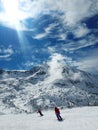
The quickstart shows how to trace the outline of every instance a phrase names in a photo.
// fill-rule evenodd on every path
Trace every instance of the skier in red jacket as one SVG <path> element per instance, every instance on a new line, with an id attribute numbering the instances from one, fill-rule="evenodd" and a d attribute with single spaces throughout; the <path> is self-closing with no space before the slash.
<path id="1" fill-rule="evenodd" d="M 56 116 L 59 121 L 62 121 L 62 116 L 61 118 L 59 108 L 55 107 L 55 112 Z"/>

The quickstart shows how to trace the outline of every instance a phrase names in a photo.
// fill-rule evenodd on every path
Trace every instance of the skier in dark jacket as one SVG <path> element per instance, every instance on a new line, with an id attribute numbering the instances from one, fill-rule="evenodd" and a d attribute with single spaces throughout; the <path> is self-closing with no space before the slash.
<path id="1" fill-rule="evenodd" d="M 38 109 L 37 113 L 41 114 L 40 115 L 40 116 L 44 116 L 43 115 L 40 109 Z"/>
<path id="2" fill-rule="evenodd" d="M 55 110 L 54 108 L 56 116 L 59 121 L 62 121 L 62 117 L 60 116 L 60 112 L 59 108 L 55 107 Z"/>

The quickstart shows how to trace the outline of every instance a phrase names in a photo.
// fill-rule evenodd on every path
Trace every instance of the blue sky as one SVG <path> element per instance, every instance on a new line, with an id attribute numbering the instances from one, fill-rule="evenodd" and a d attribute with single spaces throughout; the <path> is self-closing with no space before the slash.
<path id="1" fill-rule="evenodd" d="M 0 68 L 11 70 L 19 70 L 23 69 L 27 70 L 32 68 L 33 66 L 52 61 L 52 62 L 56 61 L 52 59 L 54 59 L 63 64 L 63 63 L 72 66 L 77 67 L 78 69 L 93 73 L 98 75 L 98 0 L 59 0 L 20 0 L 0 0 Z M 57 64 L 52 64 L 55 65 Z"/>

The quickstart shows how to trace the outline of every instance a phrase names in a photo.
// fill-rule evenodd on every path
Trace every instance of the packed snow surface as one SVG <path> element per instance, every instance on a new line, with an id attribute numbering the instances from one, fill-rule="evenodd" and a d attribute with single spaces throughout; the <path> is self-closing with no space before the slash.
<path id="1" fill-rule="evenodd" d="M 29 114 L 25 114 L 7 115 L 3 115 L 3 113 L 0 113 L 0 130 L 98 130 L 98 107 L 80 107 L 82 108 L 77 108 L 67 109 L 61 110 L 61 116 L 63 117 L 63 121 L 60 122 L 56 119 L 54 111 L 55 110 L 43 111 L 44 116 L 42 117 L 39 116 L 38 113 Z"/>

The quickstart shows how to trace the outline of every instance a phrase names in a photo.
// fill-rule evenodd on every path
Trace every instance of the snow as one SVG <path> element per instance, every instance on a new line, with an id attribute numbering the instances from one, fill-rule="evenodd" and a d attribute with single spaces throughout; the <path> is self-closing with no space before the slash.
<path id="1" fill-rule="evenodd" d="M 69 108 L 79 106 L 77 107 L 84 106 L 98 106 L 98 76 L 93 75 L 76 69 L 72 67 L 63 65 L 63 61 L 62 63 L 63 58 L 59 55 L 55 54 L 48 63 L 49 64 L 44 64 L 40 66 L 37 66 L 27 71 L 9 71 L 1 70 L 0 73 L 0 112 L 8 114 L 9 113 L 17 114 L 26 112 L 31 113 L 37 109 L 39 106 L 43 109 L 54 107 L 54 105 L 56 105 L 65 108 Z"/>
<path id="2" fill-rule="evenodd" d="M 98 130 L 98 107 L 83 107 L 79 108 L 67 109 L 61 110 L 61 116 L 62 116 L 64 120 L 61 122 L 58 121 L 55 116 L 54 111 L 55 110 L 43 111 L 44 116 L 42 117 L 40 117 L 37 113 L 31 114 L 26 114 L 8 115 L 2 115 L 2 113 L 0 113 L 0 130 Z"/>

